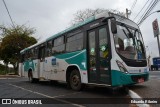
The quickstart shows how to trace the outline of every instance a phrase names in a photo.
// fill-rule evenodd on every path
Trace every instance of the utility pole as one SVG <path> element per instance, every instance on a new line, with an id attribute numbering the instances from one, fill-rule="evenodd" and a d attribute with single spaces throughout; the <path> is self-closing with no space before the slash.
<path id="1" fill-rule="evenodd" d="M 126 18 L 129 18 L 129 15 L 131 15 L 131 11 L 126 8 Z"/>
<path id="2" fill-rule="evenodd" d="M 126 10 L 126 18 L 128 18 L 128 13 L 129 15 L 127 7 Z"/>
<path id="3" fill-rule="evenodd" d="M 159 58 L 160 56 L 160 44 L 159 39 L 159 35 L 157 35 L 157 40 L 159 52 Z"/>

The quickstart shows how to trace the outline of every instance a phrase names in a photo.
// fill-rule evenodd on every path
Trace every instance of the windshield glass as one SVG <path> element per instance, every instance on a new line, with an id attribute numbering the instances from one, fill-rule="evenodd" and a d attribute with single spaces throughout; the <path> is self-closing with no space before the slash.
<path id="1" fill-rule="evenodd" d="M 124 57 L 128 59 L 138 60 L 142 60 L 145 59 L 145 53 L 143 40 L 141 34 L 138 29 L 135 29 L 127 26 L 123 24 L 118 24 L 117 27 L 117 34 L 114 35 L 115 42 L 115 46 L 118 53 Z"/>

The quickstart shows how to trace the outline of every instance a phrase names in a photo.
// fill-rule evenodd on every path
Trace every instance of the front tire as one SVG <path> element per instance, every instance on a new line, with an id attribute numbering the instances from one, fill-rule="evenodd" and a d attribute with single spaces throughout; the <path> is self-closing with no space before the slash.
<path id="1" fill-rule="evenodd" d="M 70 73 L 69 82 L 71 88 L 76 91 L 80 91 L 82 88 L 81 78 L 78 70 L 76 69 L 74 70 Z"/>

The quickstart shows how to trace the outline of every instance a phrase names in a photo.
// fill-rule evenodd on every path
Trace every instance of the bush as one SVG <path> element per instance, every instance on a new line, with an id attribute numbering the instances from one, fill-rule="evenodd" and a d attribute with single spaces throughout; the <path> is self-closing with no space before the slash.
<path id="1" fill-rule="evenodd" d="M 11 74 L 12 73 L 13 74 L 14 73 L 15 75 L 15 72 L 13 68 L 6 67 L 8 68 L 5 67 L 7 66 L 0 64 L 0 65 L 0 75 Z"/>
<path id="2" fill-rule="evenodd" d="M 0 65 L 0 74 L 2 75 L 6 73 L 5 70 L 5 66 L 1 64 Z"/>

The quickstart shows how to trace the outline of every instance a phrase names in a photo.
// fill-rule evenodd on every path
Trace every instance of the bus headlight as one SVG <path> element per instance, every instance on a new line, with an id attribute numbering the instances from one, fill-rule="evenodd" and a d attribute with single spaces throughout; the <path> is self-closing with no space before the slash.
<path id="1" fill-rule="evenodd" d="M 129 73 L 128 72 L 127 70 L 121 62 L 117 60 L 118 61 L 116 61 L 118 66 L 120 70 L 121 71 L 125 73 Z"/>

